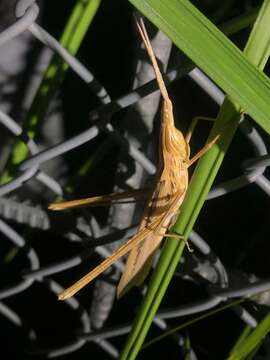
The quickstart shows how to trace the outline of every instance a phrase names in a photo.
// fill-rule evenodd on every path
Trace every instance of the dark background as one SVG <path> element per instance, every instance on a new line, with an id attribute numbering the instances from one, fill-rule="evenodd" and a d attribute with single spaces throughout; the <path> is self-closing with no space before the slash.
<path id="1" fill-rule="evenodd" d="M 253 184 L 238 191 L 207 202 L 201 212 L 195 228 L 208 243 L 235 278 L 238 273 L 249 274 L 253 273 L 262 278 L 269 276 L 268 256 L 269 252 L 268 235 L 268 223 L 270 206 L 268 196 Z M 16 311 L 24 320 L 26 328 L 18 329 L 3 317 L 0 317 L 0 336 L 3 354 L 12 359 L 40 358 L 35 353 L 36 349 L 52 347 L 72 340 L 79 325 L 78 315 L 63 303 L 57 302 L 55 296 L 42 284 L 36 283 L 25 291 L 13 297 L 8 298 L 5 303 Z M 77 56 L 95 75 L 108 91 L 112 98 L 116 98 L 130 90 L 134 68 L 134 36 L 132 26 L 132 7 L 125 0 L 111 1 L 104 0 L 85 38 Z M 224 359 L 245 326 L 230 309 L 192 325 L 181 334 L 190 336 L 192 346 L 199 359 Z M 76 75 L 69 70 L 57 97 L 62 99 L 66 139 L 89 126 L 87 114 L 99 104 L 95 97 Z M 218 108 L 190 79 L 185 78 L 170 85 L 169 90 L 175 105 L 178 123 L 184 132 L 192 117 L 199 114 L 216 115 Z M 59 233 L 38 231 L 10 222 L 16 229 L 25 236 L 37 252 L 43 265 L 71 256 L 82 250 L 80 245 L 70 244 Z M 77 186 L 75 196 L 88 196 L 92 194 L 109 192 L 113 186 L 113 176 L 119 149 L 115 146 L 105 157 L 106 167 L 97 164 L 94 171 Z M 251 146 L 242 134 L 237 132 L 217 178 L 216 184 L 241 174 L 241 162 L 253 155 Z M 182 280 L 179 276 L 175 276 L 160 307 L 176 306 L 203 299 L 207 294 L 205 286 Z M 59 37 L 75 1 L 45 1 L 40 23 L 55 37 Z M 106 327 L 127 323 L 133 320 L 141 300 L 140 292 L 134 289 L 121 300 L 116 301 L 110 316 L 106 323 Z M 62 183 L 76 172 L 79 166 L 104 139 L 104 135 L 64 156 L 65 176 L 60 179 Z M 165 356 L 173 359 L 181 359 L 180 349 L 172 338 L 167 338 L 139 354 L 139 359 L 148 359 L 151 355 L 163 360 Z M 22 250 L 9 266 L 1 265 L 1 278 L 3 286 L 18 279 L 18 273 L 28 266 Z M 65 359 L 110 358 L 97 346 L 89 341 L 80 351 L 64 356 Z M 59 283 L 66 285 L 77 279 L 89 269 L 89 261 L 78 267 L 54 277 Z M 201 10 L 211 18 L 215 17 L 220 5 L 217 1 L 206 1 L 201 4 Z M 229 12 L 217 21 L 221 23 L 242 12 L 246 5 L 246 1 L 237 1 Z M 210 125 L 200 125 L 199 132 L 193 141 L 194 151 L 200 147 L 210 129 Z M 79 301 L 85 308 L 89 307 L 93 287 L 89 286 L 78 294 Z M 267 307 L 246 303 L 248 309 L 258 320 L 267 312 Z M 249 32 L 247 28 L 231 38 L 237 45 L 243 48 Z M 108 212 L 104 210 L 90 210 L 102 221 L 106 224 Z M 34 346 L 28 338 L 27 327 L 35 329 L 37 339 Z M 121 349 L 125 341 L 125 336 L 113 338 L 112 343 Z M 182 318 L 168 321 L 171 326 L 179 325 L 190 318 Z M 160 331 L 154 325 L 150 331 L 149 338 L 159 335 Z M 33 61 L 34 57 L 39 52 L 39 45 L 35 44 L 29 61 Z M 42 196 L 40 202 L 44 208 L 53 199 Z M 3 256 L 11 249 L 2 240 L 1 249 Z M 124 110 L 113 118 L 115 125 L 124 115 Z M 258 128 L 268 145 L 268 137 Z M 68 218 L 72 227 L 72 213 Z M 93 257 L 91 261 L 98 262 L 98 257 Z M 56 222 L 60 219 L 53 216 Z M 200 3 L 195 1 L 196 7 Z M 42 133 L 39 136 L 42 141 Z"/>

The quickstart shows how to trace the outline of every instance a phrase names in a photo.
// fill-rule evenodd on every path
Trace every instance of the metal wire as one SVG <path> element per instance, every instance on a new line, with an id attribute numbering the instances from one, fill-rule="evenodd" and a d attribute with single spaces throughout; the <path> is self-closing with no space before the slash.
<path id="1" fill-rule="evenodd" d="M 0 186 L 0 231 L 3 241 L 8 241 L 20 251 L 24 252 L 30 266 L 19 273 L 20 281 L 0 289 L 0 299 L 5 299 L 23 292 L 35 283 L 43 284 L 49 292 L 56 294 L 64 288 L 50 277 L 82 264 L 94 250 L 103 258 L 111 254 L 103 245 L 108 242 L 130 237 L 135 228 L 104 235 L 92 218 L 89 225 L 82 214 L 76 217 L 73 233 L 69 230 L 65 232 L 66 238 L 81 244 L 87 239 L 88 249 L 66 259 L 46 265 L 40 266 L 39 255 L 27 242 L 25 237 L 13 228 L 13 222 L 46 231 L 53 228 L 52 220 L 46 211 L 38 206 L 22 202 L 10 197 L 3 197 L 17 189 L 21 189 L 30 179 L 36 179 L 55 195 L 63 196 L 64 192 L 59 182 L 39 168 L 42 164 L 72 150 L 93 139 L 102 131 L 107 131 L 121 145 L 134 161 L 140 164 L 149 175 L 155 174 L 155 166 L 142 151 L 110 125 L 112 114 L 137 102 L 142 98 L 158 89 L 154 80 L 113 101 L 105 88 L 100 84 L 92 73 L 75 57 L 68 53 L 55 38 L 35 22 L 39 13 L 39 8 L 35 0 L 20 0 L 17 4 L 15 11 L 17 18 L 16 22 L 0 33 L 0 47 L 26 31 L 30 31 L 34 37 L 57 53 L 84 82 L 88 84 L 91 90 L 99 100 L 102 106 L 89 112 L 89 120 L 94 123 L 87 129 L 61 143 L 43 150 L 31 139 L 26 136 L 22 137 L 22 128 L 6 113 L 0 110 L 0 123 L 15 137 L 24 141 L 31 155 L 19 166 L 19 172 L 13 180 L 6 184 Z M 167 320 L 173 318 L 199 313 L 212 308 L 220 303 L 236 297 L 246 297 L 250 299 L 253 295 L 269 290 L 270 280 L 259 281 L 234 289 L 230 289 L 226 267 L 211 249 L 209 244 L 194 230 L 189 237 L 199 255 L 193 258 L 196 265 L 186 276 L 193 280 L 199 278 L 208 280 L 209 298 L 185 305 L 159 311 L 154 322 L 162 331 L 168 327 Z M 76 314 L 80 325 L 74 332 L 74 340 L 51 348 L 35 349 L 34 353 L 46 355 L 49 359 L 78 351 L 88 342 L 92 341 L 112 358 L 118 358 L 120 352 L 109 340 L 128 333 L 131 327 L 130 323 L 107 329 L 92 329 L 88 312 L 77 297 L 73 297 L 64 303 Z M 264 139 L 249 121 L 243 119 L 239 128 L 252 146 L 254 155 L 242 163 L 243 174 L 231 180 L 215 186 L 209 193 L 208 200 L 226 195 L 251 184 L 257 185 L 266 195 L 270 195 L 270 182 L 264 174 L 270 163 L 270 159 Z M 197 68 L 189 64 L 185 69 L 169 71 L 165 81 L 170 82 L 187 74 L 220 106 L 224 99 L 224 94 L 210 79 Z M 10 307 L 0 301 L 0 314 L 17 327 L 22 327 L 25 320 Z M 234 309 L 236 315 L 246 323 L 253 327 L 257 326 L 257 321 L 242 305 Z M 32 329 L 28 329 L 29 339 L 35 343 L 35 335 Z M 123 262 L 118 262 L 114 265 L 120 272 L 123 268 Z M 209 275 L 211 271 L 216 274 L 213 278 Z M 208 261 L 203 263 L 202 258 Z"/>

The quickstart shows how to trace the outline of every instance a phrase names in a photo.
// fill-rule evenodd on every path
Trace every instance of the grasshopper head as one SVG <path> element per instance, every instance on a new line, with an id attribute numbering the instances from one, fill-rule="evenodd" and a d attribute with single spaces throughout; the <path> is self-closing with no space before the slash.
<path id="1" fill-rule="evenodd" d="M 167 155 L 179 158 L 179 161 L 187 161 L 189 158 L 189 147 L 182 133 L 175 127 L 174 122 L 173 113 L 173 109 L 171 101 L 166 100 L 168 101 L 164 101 L 162 113 L 161 137 L 162 147 L 164 152 L 166 151 Z"/>

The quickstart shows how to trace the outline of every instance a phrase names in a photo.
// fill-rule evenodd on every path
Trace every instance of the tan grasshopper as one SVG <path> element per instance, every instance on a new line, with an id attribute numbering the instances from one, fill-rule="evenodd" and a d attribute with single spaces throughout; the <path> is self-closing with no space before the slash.
<path id="1" fill-rule="evenodd" d="M 99 265 L 71 286 L 59 294 L 59 299 L 63 300 L 72 296 L 78 291 L 103 272 L 122 256 L 129 253 L 124 270 L 117 289 L 118 298 L 135 285 L 139 285 L 143 282 L 149 271 L 152 263 L 153 257 L 163 238 L 166 236 L 183 239 L 181 235 L 173 234 L 168 234 L 168 230 L 175 222 L 188 187 L 188 168 L 206 152 L 214 143 L 217 140 L 218 136 L 214 138 L 211 142 L 205 145 L 194 157 L 190 159 L 190 151 L 189 142 L 196 123 L 197 118 L 192 122 L 186 137 L 174 126 L 173 107 L 168 94 L 144 25 L 143 21 L 137 22 L 137 26 L 152 63 L 155 74 L 163 100 L 161 120 L 159 150 L 159 159 L 158 168 L 152 190 L 149 195 L 142 219 L 135 235 Z M 106 204 L 111 201 L 140 196 L 143 194 L 138 191 L 134 194 L 130 193 L 111 194 L 98 197 L 52 204 L 48 207 L 53 210 L 60 210 L 82 206 L 100 204 Z"/>

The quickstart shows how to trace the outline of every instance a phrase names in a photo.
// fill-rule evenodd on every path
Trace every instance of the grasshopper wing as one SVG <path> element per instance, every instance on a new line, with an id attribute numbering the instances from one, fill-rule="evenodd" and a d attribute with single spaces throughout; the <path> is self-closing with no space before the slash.
<path id="1" fill-rule="evenodd" d="M 119 283 L 117 290 L 117 296 L 120 297 L 124 295 L 132 286 L 140 286 L 145 279 L 149 272 L 153 261 L 153 257 L 162 240 L 166 235 L 168 227 L 174 223 L 174 217 L 183 201 L 185 195 L 185 191 L 175 194 L 169 206 L 167 205 L 166 213 L 159 217 L 158 222 L 156 221 L 146 226 L 151 229 L 151 231 L 142 242 L 138 243 L 131 251 L 128 257 L 125 268 Z"/>
<path id="2" fill-rule="evenodd" d="M 137 232 L 128 242 L 123 245 L 117 250 L 108 258 L 95 268 L 75 283 L 71 286 L 66 289 L 58 295 L 58 300 L 64 300 L 69 298 L 72 296 L 85 286 L 103 272 L 112 265 L 116 261 L 127 253 L 135 246 L 142 241 L 150 234 L 150 230 L 146 228 Z M 153 223 L 153 226 L 157 226 L 157 221 Z"/>

